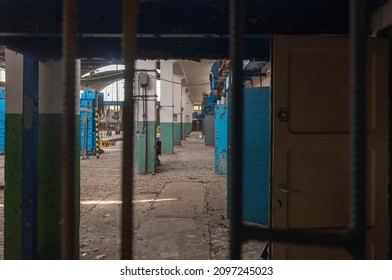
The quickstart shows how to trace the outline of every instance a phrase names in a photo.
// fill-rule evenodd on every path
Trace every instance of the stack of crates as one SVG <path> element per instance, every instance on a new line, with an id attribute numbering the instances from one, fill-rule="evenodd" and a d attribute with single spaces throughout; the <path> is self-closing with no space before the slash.
<path id="1" fill-rule="evenodd" d="M 95 124 L 95 100 L 96 94 L 88 90 L 84 90 L 80 98 L 80 106 L 81 110 L 80 115 L 80 150 L 82 153 L 86 143 L 86 149 L 87 153 L 95 151 L 96 147 Z M 87 135 L 87 141 L 85 144 L 85 132 Z M 90 110 L 90 112 L 83 112 L 84 109 Z"/>

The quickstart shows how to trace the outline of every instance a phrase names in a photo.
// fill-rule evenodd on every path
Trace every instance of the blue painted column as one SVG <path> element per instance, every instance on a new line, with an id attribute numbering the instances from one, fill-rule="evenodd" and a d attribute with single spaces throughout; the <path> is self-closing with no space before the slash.
<path id="1" fill-rule="evenodd" d="M 6 107 L 6 130 L 5 153 L 5 230 L 4 255 L 5 259 L 37 259 L 37 198 L 38 176 L 38 60 L 31 56 L 19 54 L 7 49 L 6 52 L 7 84 Z"/>
<path id="2" fill-rule="evenodd" d="M 271 132 L 270 128 L 271 124 L 271 99 L 269 86 L 259 88 L 248 88 L 243 90 L 244 98 L 244 109 L 243 160 L 244 171 L 243 178 L 243 221 L 269 226 L 270 194 L 270 178 Z M 230 147 L 229 149 L 227 165 L 230 166 Z M 228 203 L 228 214 L 230 217 L 232 209 Z M 231 195 L 230 189 L 227 190 L 228 202 Z M 233 100 L 229 97 L 229 103 Z M 232 176 L 228 172 L 227 177 Z"/>
<path id="3" fill-rule="evenodd" d="M 227 134 L 228 126 L 227 109 L 227 105 L 216 105 L 215 108 L 215 174 L 227 175 L 227 149 L 228 141 Z"/>

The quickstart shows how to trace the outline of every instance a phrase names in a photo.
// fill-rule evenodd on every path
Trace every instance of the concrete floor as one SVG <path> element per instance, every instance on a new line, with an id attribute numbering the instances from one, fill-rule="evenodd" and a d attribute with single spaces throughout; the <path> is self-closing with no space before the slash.
<path id="1" fill-rule="evenodd" d="M 227 259 L 229 250 L 228 233 L 229 229 L 226 214 L 226 176 L 214 174 L 214 148 L 204 146 L 204 139 L 199 139 L 199 132 L 191 134 L 180 146 L 175 146 L 175 154 L 161 155 L 161 163 L 156 174 L 138 174 L 135 179 L 134 210 L 134 259 Z M 106 149 L 99 159 L 92 157 L 81 161 L 81 200 L 80 259 L 119 259 L 120 255 L 121 174 L 121 141 L 116 146 Z M 256 242 L 243 245 L 243 259 L 259 259 L 261 244 Z M 0 205 L 0 260 L 3 255 L 3 209 Z M 0 204 L 3 205 L 3 191 L 0 191 Z"/>

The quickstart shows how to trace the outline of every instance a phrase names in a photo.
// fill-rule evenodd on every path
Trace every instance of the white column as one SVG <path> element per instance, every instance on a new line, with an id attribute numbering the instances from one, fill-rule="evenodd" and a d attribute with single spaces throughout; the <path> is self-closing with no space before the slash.
<path id="1" fill-rule="evenodd" d="M 174 87 L 173 80 L 173 66 L 174 60 L 168 60 L 166 61 L 161 61 L 160 65 L 161 69 L 160 77 L 161 79 L 161 86 L 160 107 L 161 105 L 160 114 L 160 123 L 173 123 L 173 113 L 174 109 L 173 104 L 173 85 Z"/>
<path id="2" fill-rule="evenodd" d="M 181 103 L 182 87 L 181 82 L 183 78 L 183 74 L 174 74 L 173 77 L 173 97 L 174 111 L 173 115 L 174 131 L 174 145 L 180 145 L 181 143 Z"/>
<path id="3" fill-rule="evenodd" d="M 173 153 L 174 149 L 173 150 L 174 141 L 173 120 L 174 106 L 173 102 L 174 98 L 173 93 L 174 88 L 173 79 L 173 68 L 174 60 L 161 60 L 160 67 L 161 88 L 160 105 L 160 126 L 161 132 L 160 134 L 163 154 Z"/>

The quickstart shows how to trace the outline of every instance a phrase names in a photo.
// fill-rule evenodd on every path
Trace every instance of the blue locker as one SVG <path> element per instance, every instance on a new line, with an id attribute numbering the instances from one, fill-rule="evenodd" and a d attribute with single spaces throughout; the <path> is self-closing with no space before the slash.
<path id="1" fill-rule="evenodd" d="M 216 105 L 215 108 L 215 173 L 224 175 L 227 174 L 227 125 L 228 127 L 227 119 L 228 121 L 227 114 L 227 109 L 226 105 Z"/>
<path id="2" fill-rule="evenodd" d="M 5 91 L 2 89 L 0 89 L 0 152 L 4 152 L 5 150 L 4 144 L 5 142 Z"/>
<path id="3" fill-rule="evenodd" d="M 269 225 L 270 207 L 270 175 L 271 137 L 271 100 L 269 87 L 263 87 L 261 88 L 252 88 L 244 89 L 244 121 L 243 146 L 243 221 L 265 225 Z M 228 203 L 227 207 L 229 216 L 231 211 L 231 207 Z M 228 202 L 230 201 L 230 191 L 228 188 Z"/>

